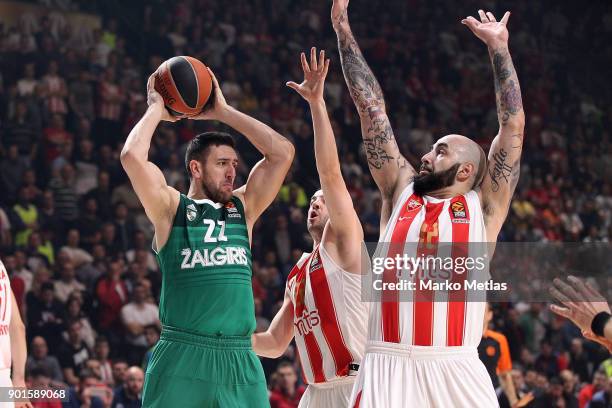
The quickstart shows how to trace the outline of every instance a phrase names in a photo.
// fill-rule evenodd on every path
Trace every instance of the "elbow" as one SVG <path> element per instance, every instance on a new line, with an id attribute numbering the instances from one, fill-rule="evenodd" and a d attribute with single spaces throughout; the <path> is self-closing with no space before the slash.
<path id="1" fill-rule="evenodd" d="M 120 161 L 124 169 L 126 169 L 132 164 L 139 160 L 138 159 L 138 158 L 134 151 L 128 147 L 124 146 L 120 154 Z"/>
<path id="2" fill-rule="evenodd" d="M 525 126 L 525 116 L 523 112 L 519 112 L 521 113 L 511 118 L 505 122 L 501 122 L 501 127 L 507 129 L 511 130 L 512 134 L 523 134 Z"/>
<path id="3" fill-rule="evenodd" d="M 283 155 L 288 163 L 290 163 L 293 161 L 295 154 L 295 147 L 292 142 L 290 142 L 287 138 L 283 143 Z"/>

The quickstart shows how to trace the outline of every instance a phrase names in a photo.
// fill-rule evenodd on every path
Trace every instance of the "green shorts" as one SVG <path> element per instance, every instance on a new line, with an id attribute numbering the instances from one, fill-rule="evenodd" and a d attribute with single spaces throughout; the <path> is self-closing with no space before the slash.
<path id="1" fill-rule="evenodd" d="M 265 378 L 261 364 L 251 347 L 251 337 L 215 336 L 206 336 L 189 333 L 164 326 L 160 339 L 153 351 L 146 373 L 142 401 L 142 408 L 196 407 L 200 408 L 217 407 L 227 408 L 248 407 L 258 408 L 270 406 Z"/>

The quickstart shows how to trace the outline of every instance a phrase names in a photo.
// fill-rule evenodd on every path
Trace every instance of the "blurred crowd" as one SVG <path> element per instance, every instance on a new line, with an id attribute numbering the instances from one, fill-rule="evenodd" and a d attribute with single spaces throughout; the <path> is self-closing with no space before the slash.
<path id="1" fill-rule="evenodd" d="M 126 136 L 146 109 L 145 81 L 163 60 L 178 54 L 200 58 L 216 72 L 228 103 L 268 124 L 293 141 L 298 154 L 276 202 L 264 214 L 253 230 L 253 278 L 258 330 L 265 330 L 282 302 L 285 279 L 302 252 L 311 248 L 305 217 L 310 195 L 318 188 L 310 114 L 302 100 L 284 85 L 287 80 L 301 81 L 300 52 L 316 45 L 333 57 L 325 91 L 345 178 L 369 242 L 378 240 L 380 197 L 369 173 L 361 142 L 359 120 L 343 79 L 329 17 L 330 1 L 249 0 L 230 2 L 204 0 L 105 2 L 40 1 L 52 9 L 39 17 L 27 12 L 16 23 L 0 22 L 0 255 L 11 277 L 12 287 L 27 325 L 29 352 L 27 372 L 29 382 L 39 387 L 69 386 L 76 405 L 137 407 L 148 357 L 160 334 L 157 305 L 161 275 L 151 247 L 152 230 L 118 160 Z M 499 13 L 510 8 L 510 48 L 521 83 L 527 121 L 520 182 L 499 240 L 511 242 L 608 242 L 612 234 L 612 173 L 606 169 L 612 158 L 612 87 L 605 86 L 612 61 L 612 9 L 603 2 L 591 2 L 586 10 L 580 3 L 524 2 L 490 2 L 485 6 Z M 437 138 L 448 133 L 461 133 L 478 141 L 486 150 L 498 130 L 491 68 L 486 49 L 458 21 L 485 5 L 475 1 L 352 1 L 348 10 L 353 31 L 385 93 L 388 110 L 400 148 L 415 166 Z M 575 406 L 597 408 L 612 396 L 612 360 L 602 348 L 583 339 L 573 325 L 550 315 L 542 303 L 514 302 L 494 304 L 495 316 L 491 327 L 507 336 L 514 365 L 513 378 L 518 392 L 538 395 L 532 406 Z M 185 193 L 188 185 L 183 163 L 186 143 L 198 132 L 221 128 L 219 124 L 186 120 L 159 126 L 148 157 L 161 167 L 168 183 Z M 293 346 L 279 360 L 262 360 L 269 383 L 273 407 L 295 407 L 304 389 Z M 236 136 L 242 162 L 236 184 L 243 183 L 259 153 L 242 137 Z M 99 28 L 72 24 L 60 6 L 97 15 L 102 23 Z"/>

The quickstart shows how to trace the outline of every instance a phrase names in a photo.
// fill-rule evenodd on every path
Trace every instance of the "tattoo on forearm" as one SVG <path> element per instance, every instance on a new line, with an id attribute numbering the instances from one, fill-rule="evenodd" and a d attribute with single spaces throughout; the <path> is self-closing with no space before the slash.
<path id="1" fill-rule="evenodd" d="M 504 125 L 513 119 L 512 118 L 522 112 L 523 108 L 519 82 L 508 50 L 504 48 L 491 50 L 491 56 L 493 68 L 496 99 L 498 116 L 501 124 Z"/>
<path id="2" fill-rule="evenodd" d="M 506 162 L 509 153 L 502 148 L 493 154 L 492 159 L 493 164 L 489 166 L 489 174 L 491 178 L 492 182 L 492 191 L 495 192 L 499 191 L 500 187 L 500 182 L 509 183 L 512 173 L 513 167 Z"/>
<path id="3" fill-rule="evenodd" d="M 400 157 L 396 158 L 389 153 L 389 144 L 396 148 L 396 144 L 390 124 L 387 118 L 383 116 L 373 118 L 370 126 L 367 130 L 363 137 L 364 145 L 367 159 L 370 166 L 376 169 L 380 169 L 385 165 L 389 163 L 397 163 L 398 167 L 400 164 Z"/>
<path id="4" fill-rule="evenodd" d="M 384 106 L 384 97 L 380 86 L 374 75 L 365 60 L 354 38 L 350 28 L 346 27 L 338 32 L 338 40 L 342 69 L 352 98 L 358 109 L 360 114 L 365 114 L 371 106 Z"/>

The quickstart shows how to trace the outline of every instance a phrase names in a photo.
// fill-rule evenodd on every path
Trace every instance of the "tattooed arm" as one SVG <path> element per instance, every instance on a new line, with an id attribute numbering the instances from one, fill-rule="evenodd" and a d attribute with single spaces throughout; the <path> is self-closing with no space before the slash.
<path id="1" fill-rule="evenodd" d="M 386 111 L 383 93 L 379 84 L 365 60 L 353 35 L 348 20 L 348 0 L 334 0 L 332 8 L 332 23 L 338 39 L 338 43 L 343 73 L 351 95 L 360 116 L 363 140 L 369 167 L 373 177 L 387 204 L 392 204 L 403 189 L 410 181 L 415 173 L 414 169 L 401 154 L 394 136 Z M 383 223 L 387 224 L 385 220 L 390 214 L 385 217 L 385 212 L 383 208 Z"/>
<path id="2" fill-rule="evenodd" d="M 522 149 L 525 120 L 518 77 L 510 56 L 508 45 L 508 31 L 506 27 L 510 13 L 506 12 L 501 21 L 497 22 L 493 14 L 479 10 L 480 22 L 473 17 L 462 20 L 463 24 L 467 25 L 470 30 L 487 45 L 493 68 L 496 101 L 499 124 L 499 131 L 490 148 L 488 168 L 480 191 L 488 238 L 491 242 L 496 239 L 508 213 L 509 206 L 520 175 L 520 160 Z"/>

